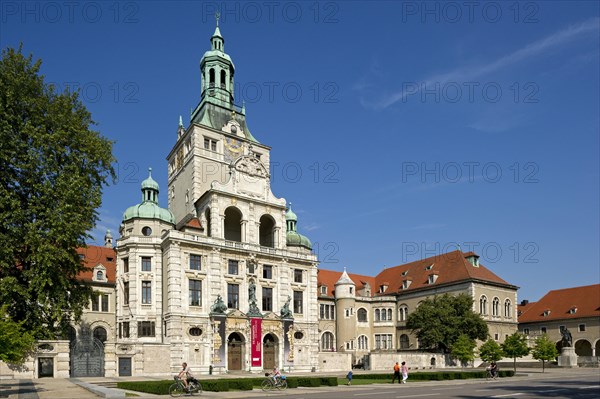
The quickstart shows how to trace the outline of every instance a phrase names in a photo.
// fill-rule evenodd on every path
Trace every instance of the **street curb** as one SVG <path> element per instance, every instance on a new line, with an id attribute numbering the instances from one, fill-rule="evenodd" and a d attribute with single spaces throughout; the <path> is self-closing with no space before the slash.
<path id="1" fill-rule="evenodd" d="M 76 379 L 72 378 L 71 381 L 75 384 L 85 389 L 94 394 L 104 398 L 114 399 L 119 398 L 125 398 L 126 396 L 124 391 L 116 390 L 111 388 L 107 388 L 102 386 L 89 383 Z"/>

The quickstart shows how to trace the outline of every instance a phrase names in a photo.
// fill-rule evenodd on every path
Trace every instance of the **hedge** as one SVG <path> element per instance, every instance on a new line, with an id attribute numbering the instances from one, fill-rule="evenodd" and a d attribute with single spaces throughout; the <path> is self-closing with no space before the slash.
<path id="1" fill-rule="evenodd" d="M 417 372 L 409 374 L 409 379 L 415 381 L 442 380 L 465 379 L 485 378 L 487 372 L 479 370 L 477 371 L 451 371 L 429 372 Z M 392 380 L 392 374 L 354 374 L 353 379 L 385 380 Z M 514 376 L 514 370 L 499 370 L 499 377 L 510 377 Z"/>
<path id="2" fill-rule="evenodd" d="M 206 391 L 220 392 L 232 390 L 239 390 L 243 391 L 261 387 L 261 383 L 268 377 L 261 377 L 257 378 L 228 378 L 200 380 L 203 390 Z M 165 395 L 169 394 L 169 388 L 174 382 L 174 380 L 164 380 L 160 381 L 141 381 L 135 382 L 125 381 L 121 381 L 117 383 L 117 388 L 135 391 L 160 395 Z M 337 377 L 288 377 L 286 380 L 289 388 L 297 388 L 298 386 L 307 387 L 334 386 L 338 385 Z"/>

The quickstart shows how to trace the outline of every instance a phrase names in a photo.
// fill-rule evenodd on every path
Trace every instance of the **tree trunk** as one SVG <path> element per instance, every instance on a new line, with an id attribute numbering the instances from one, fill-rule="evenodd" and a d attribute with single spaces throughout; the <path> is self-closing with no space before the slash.
<path id="1" fill-rule="evenodd" d="M 513 360 L 513 368 L 516 375 L 516 357 L 514 357 Z"/>
<path id="2" fill-rule="evenodd" d="M 545 360 L 542 360 L 543 368 L 543 374 L 545 371 Z"/>

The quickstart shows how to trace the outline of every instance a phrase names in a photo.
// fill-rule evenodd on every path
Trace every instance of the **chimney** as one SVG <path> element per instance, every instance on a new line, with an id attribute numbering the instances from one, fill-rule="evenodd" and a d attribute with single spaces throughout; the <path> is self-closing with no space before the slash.
<path id="1" fill-rule="evenodd" d="M 524 306 L 528 304 L 529 302 L 529 300 L 522 300 L 521 305 L 522 306 Z"/>

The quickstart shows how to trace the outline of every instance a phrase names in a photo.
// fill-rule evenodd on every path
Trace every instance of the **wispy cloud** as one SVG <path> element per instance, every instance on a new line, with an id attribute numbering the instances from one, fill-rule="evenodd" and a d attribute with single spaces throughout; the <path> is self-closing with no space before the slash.
<path id="1" fill-rule="evenodd" d="M 392 94 L 387 95 L 380 99 L 371 103 L 363 101 L 363 105 L 372 107 L 378 109 L 386 108 L 415 94 L 419 93 L 422 87 L 430 87 L 437 83 L 441 84 L 458 81 L 470 81 L 528 59 L 539 55 L 552 49 L 570 42 L 583 35 L 599 32 L 600 18 L 594 17 L 579 24 L 568 27 L 544 38 L 529 44 L 509 54 L 484 64 L 460 67 L 445 73 L 434 75 L 422 80 L 417 88 L 413 87 L 409 90 L 404 88 Z"/>

